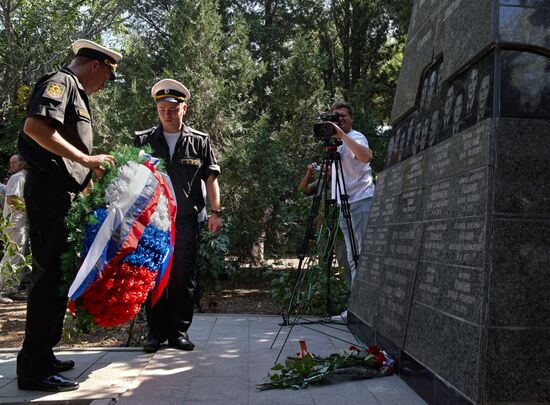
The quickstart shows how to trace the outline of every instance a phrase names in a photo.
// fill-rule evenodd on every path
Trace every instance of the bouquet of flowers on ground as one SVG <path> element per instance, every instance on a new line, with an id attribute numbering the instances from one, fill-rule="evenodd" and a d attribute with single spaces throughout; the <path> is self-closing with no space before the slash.
<path id="1" fill-rule="evenodd" d="M 323 384 L 354 380 L 388 376 L 393 373 L 394 362 L 388 354 L 375 346 L 370 346 L 364 350 L 351 345 L 348 350 L 343 350 L 339 353 L 334 353 L 326 357 L 315 356 L 308 351 L 305 341 L 300 341 L 301 352 L 295 357 L 287 357 L 284 364 L 276 364 L 271 370 L 280 372 L 267 375 L 262 383 L 258 384 L 258 390 L 280 389 L 287 388 L 302 389 L 311 384 Z"/>
<path id="2" fill-rule="evenodd" d="M 69 307 L 73 313 L 90 317 L 95 324 L 105 327 L 117 326 L 130 320 L 137 314 L 150 292 L 153 306 L 161 294 L 168 280 L 172 257 L 175 228 L 174 222 L 176 211 L 174 194 L 169 178 L 156 169 L 159 160 L 135 148 L 127 148 L 115 154 L 116 169 L 108 170 L 103 178 L 95 182 L 88 193 L 84 193 L 75 200 L 67 218 L 69 249 L 62 259 L 66 280 L 72 280 L 68 294 L 70 300 Z M 73 270 L 79 268 L 75 278 Z"/>

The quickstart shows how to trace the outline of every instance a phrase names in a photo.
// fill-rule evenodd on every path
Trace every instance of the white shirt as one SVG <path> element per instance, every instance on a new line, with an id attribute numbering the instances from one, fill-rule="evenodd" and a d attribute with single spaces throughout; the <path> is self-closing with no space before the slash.
<path id="1" fill-rule="evenodd" d="M 18 172 L 13 174 L 9 179 L 6 185 L 4 207 L 3 212 L 3 216 L 5 219 L 9 219 L 12 225 L 22 226 L 26 226 L 26 213 L 13 209 L 7 202 L 7 196 L 16 196 L 23 200 L 24 198 L 24 187 L 26 175 L 25 169 Z"/>
<path id="2" fill-rule="evenodd" d="M 366 198 L 373 197 L 375 188 L 370 163 L 363 163 L 356 159 L 354 154 L 344 142 L 337 149 L 341 157 L 341 165 L 343 173 L 339 173 L 340 190 L 336 190 L 336 173 L 335 164 L 332 165 L 332 195 L 336 196 L 338 204 L 340 204 L 340 193 L 344 193 L 344 188 L 343 184 L 345 183 L 346 192 L 349 197 L 349 204 Z M 368 142 L 365 136 L 361 133 L 352 129 L 352 130 L 346 134 L 360 144 L 368 147 Z"/>
<path id="3" fill-rule="evenodd" d="M 171 160 L 175 150 L 175 146 L 179 137 L 181 133 L 181 130 L 180 132 L 172 133 L 164 131 L 163 132 L 164 136 L 169 148 L 169 152 L 170 160 Z"/>
<path id="4" fill-rule="evenodd" d="M 3 207 L 5 198 L 5 193 L 6 187 L 4 184 L 0 183 L 0 211 L 4 212 L 3 211 Z"/>

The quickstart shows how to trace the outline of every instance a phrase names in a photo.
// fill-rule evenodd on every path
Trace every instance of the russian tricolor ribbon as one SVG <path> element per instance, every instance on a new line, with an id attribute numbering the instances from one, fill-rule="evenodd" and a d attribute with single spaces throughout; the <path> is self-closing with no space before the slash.
<path id="1" fill-rule="evenodd" d="M 81 266 L 69 290 L 68 295 L 71 301 L 75 301 L 91 286 L 102 277 L 103 270 L 109 265 L 115 265 L 127 255 L 133 252 L 137 247 L 145 228 L 149 223 L 158 203 L 161 193 L 167 198 L 170 217 L 170 241 L 169 248 L 163 259 L 161 268 L 157 272 L 155 287 L 151 292 L 153 306 L 160 296 L 168 281 L 175 237 L 175 227 L 174 222 L 176 210 L 174 195 L 170 181 L 162 174 L 155 171 L 154 166 L 149 160 L 145 164 L 139 165 L 135 175 L 121 195 L 120 199 L 107 208 L 107 216 L 101 225 Z"/>
<path id="2" fill-rule="evenodd" d="M 159 270 L 156 277 L 155 286 L 151 292 L 151 305 L 154 306 L 164 290 L 169 280 L 171 266 L 172 262 L 176 231 L 175 224 L 175 220 L 177 209 L 174 190 L 170 181 L 166 175 L 154 171 L 154 173 L 160 187 L 161 191 L 167 199 L 170 219 L 170 237 L 169 250 L 164 257 L 162 266 Z"/>

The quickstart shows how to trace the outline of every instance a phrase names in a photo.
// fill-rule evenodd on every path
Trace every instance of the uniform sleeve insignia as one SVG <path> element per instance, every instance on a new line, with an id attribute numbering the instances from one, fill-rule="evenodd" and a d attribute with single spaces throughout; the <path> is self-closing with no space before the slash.
<path id="1" fill-rule="evenodd" d="M 47 87 L 43 95 L 46 97 L 54 99 L 62 99 L 63 96 L 65 91 L 65 85 L 56 82 L 50 81 L 52 82 L 49 82 Z"/>
<path id="2" fill-rule="evenodd" d="M 81 108 L 76 108 L 77 114 L 81 117 L 87 118 L 89 120 L 91 119 L 90 114 L 85 110 Z"/>

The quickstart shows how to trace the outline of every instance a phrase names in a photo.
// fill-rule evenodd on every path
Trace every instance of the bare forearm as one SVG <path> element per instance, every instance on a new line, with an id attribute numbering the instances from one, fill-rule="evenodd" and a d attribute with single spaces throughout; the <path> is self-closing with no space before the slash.
<path id="1" fill-rule="evenodd" d="M 214 211 L 221 211 L 220 199 L 219 184 L 218 186 L 217 176 L 211 174 L 206 181 L 206 186 L 207 194 L 210 204 L 211 209 Z M 223 221 L 221 217 L 219 212 L 217 213 L 213 213 L 208 219 L 208 230 L 211 232 L 220 232 L 223 226 Z"/>
<path id="2" fill-rule="evenodd" d="M 212 210 L 221 210 L 220 197 L 220 193 L 218 181 L 216 176 L 212 175 L 207 178 L 206 185 L 207 196 Z"/>
<path id="3" fill-rule="evenodd" d="M 307 193 L 308 191 L 308 184 L 310 183 L 312 175 L 308 172 L 307 172 L 303 179 L 301 181 L 298 186 L 298 191 L 303 193 Z"/>

